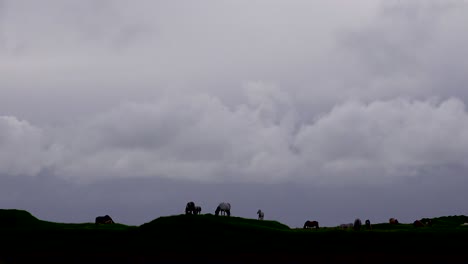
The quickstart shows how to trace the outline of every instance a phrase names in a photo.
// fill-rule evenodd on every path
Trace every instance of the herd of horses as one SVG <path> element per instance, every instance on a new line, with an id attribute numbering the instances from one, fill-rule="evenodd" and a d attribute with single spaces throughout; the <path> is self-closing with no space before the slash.
<path id="1" fill-rule="evenodd" d="M 215 211 L 215 215 L 218 216 L 221 212 L 221 215 L 225 215 L 230 216 L 230 211 L 231 207 L 230 203 L 223 202 L 219 204 Z M 196 215 L 200 214 L 202 209 L 201 208 L 200 206 L 196 206 L 194 202 L 192 201 L 191 201 L 187 203 L 185 209 L 185 214 L 187 215 L 191 214 Z"/>
<path id="2" fill-rule="evenodd" d="M 345 229 L 351 228 L 357 231 L 361 230 L 362 226 L 362 221 L 358 218 L 356 219 L 355 219 L 354 223 L 345 224 L 341 224 L 338 228 Z M 422 218 L 424 219 L 414 221 L 413 224 L 414 227 L 421 227 L 432 226 L 432 222 L 431 219 L 426 218 Z M 305 229 L 312 228 L 318 229 L 320 224 L 316 221 L 306 221 L 304 224 L 303 228 Z M 372 230 L 372 226 L 370 221 L 371 220 L 367 219 L 364 226 L 367 230 Z M 395 225 L 399 224 L 399 221 L 395 218 L 390 218 L 389 220 L 389 224 Z"/>
<path id="3" fill-rule="evenodd" d="M 217 207 L 215 211 L 215 216 L 222 215 L 231 216 L 231 207 L 230 203 L 222 202 Z M 186 204 L 185 211 L 185 215 L 196 215 L 200 214 L 202 209 L 200 206 L 196 206 L 194 202 L 191 201 Z M 355 223 L 341 224 L 338 228 L 345 229 L 351 228 L 357 231 L 361 230 L 362 226 L 362 221 L 358 218 L 353 222 Z M 97 224 L 114 224 L 114 220 L 108 215 L 96 217 L 95 222 Z M 432 220 L 424 217 L 423 219 L 414 221 L 413 224 L 414 227 L 419 227 L 432 226 Z M 303 229 L 308 229 L 312 228 L 319 229 L 319 221 L 311 221 L 309 220 L 304 223 Z M 264 213 L 259 209 L 257 212 L 258 220 L 264 220 Z M 364 226 L 367 230 L 371 230 L 372 226 L 370 221 L 371 220 L 367 219 Z M 396 218 L 389 218 L 389 224 L 395 225 L 400 223 Z"/>
<path id="4" fill-rule="evenodd" d="M 188 215 L 196 215 L 200 214 L 202 209 L 201 207 L 196 205 L 193 201 L 191 201 L 186 204 L 185 210 L 185 214 Z M 217 207 L 215 211 L 215 215 L 217 216 L 221 214 L 222 215 L 230 216 L 231 215 L 230 211 L 231 207 L 230 203 L 222 202 Z M 108 215 L 104 215 L 106 216 L 100 216 L 96 217 L 95 222 L 97 224 L 114 224 L 114 222 L 110 216 Z M 260 210 L 257 211 L 258 216 L 258 220 L 263 220 L 264 218 L 264 213 Z"/>

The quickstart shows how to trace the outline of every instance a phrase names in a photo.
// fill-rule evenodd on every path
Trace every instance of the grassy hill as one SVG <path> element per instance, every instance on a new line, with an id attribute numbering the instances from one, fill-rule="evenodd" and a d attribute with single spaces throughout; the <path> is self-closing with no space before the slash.
<path id="1" fill-rule="evenodd" d="M 49 222 L 38 219 L 27 212 L 18 210 L 0 210 L 0 263 L 29 263 L 33 258 L 36 262 L 37 255 L 43 256 L 40 262 L 75 263 L 152 263 L 162 261 L 172 261 L 184 263 L 192 262 L 194 256 L 203 257 L 206 263 L 229 263 L 244 262 L 245 258 L 253 258 L 257 264 L 267 259 L 270 263 L 281 260 L 294 260 L 298 262 L 308 262 L 311 255 L 317 263 L 331 259 L 348 263 L 355 262 L 372 262 L 369 256 L 379 256 L 386 260 L 400 262 L 407 259 L 420 258 L 433 262 L 468 261 L 468 253 L 465 253 L 468 245 L 468 228 L 459 226 L 468 220 L 468 216 L 447 216 L 434 218 L 432 227 L 415 228 L 412 224 L 391 225 L 386 223 L 373 225 L 373 230 L 355 231 L 329 227 L 315 230 L 292 229 L 281 223 L 274 221 L 260 221 L 253 219 L 208 215 L 180 215 L 161 217 L 138 227 L 118 224 L 110 225 L 96 225 L 92 223 L 73 224 Z M 230 259 L 223 257 L 225 251 L 230 252 Z"/>
<path id="2" fill-rule="evenodd" d="M 38 219 L 28 212 L 27 211 L 12 209 L 7 210 L 0 210 L 0 229 L 6 229 L 27 228 L 29 229 L 34 228 L 39 228 L 43 226 L 44 222 Z"/>
<path id="3" fill-rule="evenodd" d="M 78 224 L 70 223 L 58 223 L 40 220 L 28 212 L 23 210 L 9 209 L 0 209 L 0 232 L 13 232 L 47 230 L 79 230 L 79 231 L 91 229 L 98 230 L 124 230 L 137 227 L 128 226 L 122 224 L 106 225 L 96 225 L 93 223 L 82 223 Z"/>
<path id="4" fill-rule="evenodd" d="M 253 219 L 249 219 L 238 217 L 227 217 L 215 216 L 211 214 L 204 215 L 181 215 L 162 217 L 156 219 L 148 223 L 142 225 L 138 228 L 146 232 L 159 231 L 170 229 L 174 229 L 176 232 L 179 230 L 186 233 L 186 229 L 193 229 L 193 231 L 201 230 L 205 231 L 214 230 L 234 230 L 242 232 L 255 230 L 258 231 L 272 231 L 291 230 L 288 226 L 276 221 L 260 221 Z"/>

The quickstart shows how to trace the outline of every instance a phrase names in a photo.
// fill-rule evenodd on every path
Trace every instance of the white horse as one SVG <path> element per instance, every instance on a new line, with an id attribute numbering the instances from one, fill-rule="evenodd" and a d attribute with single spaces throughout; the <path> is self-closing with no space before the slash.
<path id="1" fill-rule="evenodd" d="M 231 206 L 229 203 L 227 203 L 224 202 L 219 204 L 215 212 L 215 215 L 218 216 L 220 211 L 223 216 L 223 212 L 224 214 L 225 215 L 230 216 L 230 212 Z"/>
<path id="2" fill-rule="evenodd" d="M 264 218 L 264 213 L 259 209 L 257 212 L 258 216 L 258 220 L 263 220 Z"/>

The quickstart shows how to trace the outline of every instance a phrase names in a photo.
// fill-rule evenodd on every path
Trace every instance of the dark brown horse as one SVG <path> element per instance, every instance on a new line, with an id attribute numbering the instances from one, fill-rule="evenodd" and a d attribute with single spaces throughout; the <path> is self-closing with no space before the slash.
<path id="1" fill-rule="evenodd" d="M 399 224 L 398 220 L 395 218 L 390 218 L 389 221 L 390 224 Z"/>
<path id="2" fill-rule="evenodd" d="M 372 230 L 372 228 L 371 223 L 369 219 L 368 218 L 365 222 L 366 229 L 371 230 Z"/>
<path id="3" fill-rule="evenodd" d="M 314 228 L 318 229 L 319 227 L 319 223 L 316 221 L 306 221 L 303 228 L 305 229 L 310 228 Z"/>
<path id="4" fill-rule="evenodd" d="M 100 216 L 96 217 L 95 222 L 97 224 L 114 224 L 114 222 L 110 216 L 108 215 L 104 215 L 106 216 Z"/>
<path id="5" fill-rule="evenodd" d="M 358 218 L 356 219 L 355 220 L 353 225 L 353 229 L 356 231 L 359 231 L 361 229 L 362 223 L 360 219 Z"/>
<path id="6" fill-rule="evenodd" d="M 185 214 L 196 214 L 196 207 L 194 202 L 192 201 L 191 201 L 187 203 L 185 210 Z"/>

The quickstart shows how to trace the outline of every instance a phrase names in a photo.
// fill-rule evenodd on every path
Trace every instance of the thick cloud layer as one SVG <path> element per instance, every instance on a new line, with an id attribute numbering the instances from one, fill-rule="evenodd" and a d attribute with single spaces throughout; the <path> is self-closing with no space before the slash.
<path id="1" fill-rule="evenodd" d="M 447 166 L 464 166 L 464 158 L 468 153 L 468 116 L 464 103 L 457 99 L 418 101 L 397 99 L 366 104 L 354 101 L 338 105 L 312 123 L 303 123 L 296 120 L 296 110 L 278 89 L 256 83 L 249 86 L 247 90 L 250 101 L 233 109 L 228 108 L 218 98 L 209 96 L 189 97 L 180 96 L 167 97 L 152 104 L 129 103 L 100 114 L 86 122 L 49 130 L 50 135 L 57 135 L 48 143 L 41 129 L 11 117 L 2 117 L 2 174 L 37 174 L 42 169 L 53 168 L 54 173 L 80 181 L 112 177 L 158 177 L 209 182 L 214 181 L 243 182 L 270 182 L 305 181 L 319 183 L 386 183 L 398 177 L 408 177 L 419 176 L 428 169 Z"/>
<path id="2" fill-rule="evenodd" d="M 111 193 L 123 192 L 123 182 L 142 192 L 129 190 L 128 198 L 137 195 L 163 200 L 161 207 L 176 208 L 173 203 L 183 203 L 195 196 L 209 204 L 213 199 L 237 201 L 247 207 L 248 202 L 234 195 L 237 186 L 251 198 L 264 192 L 265 198 L 291 208 L 301 198 L 305 204 L 318 200 L 329 201 L 320 211 L 331 223 L 336 207 L 344 210 L 343 216 L 352 217 L 352 210 L 364 212 L 362 208 L 348 204 L 340 206 L 340 201 L 360 196 L 359 205 L 369 198 L 388 204 L 394 202 L 394 213 L 406 198 L 415 201 L 400 211 L 412 218 L 410 205 L 419 206 L 421 214 L 446 213 L 445 208 L 462 208 L 450 189 L 465 187 L 468 122 L 468 71 L 468 1 L 377 1 L 371 0 L 341 1 L 278 1 L 274 0 L 244 1 L 102 1 L 50 0 L 37 2 L 10 0 L 0 0 L 0 177 L 15 190 L 37 195 L 49 205 L 53 202 L 41 196 L 55 188 L 68 188 L 70 197 L 58 190 L 54 197 L 67 197 L 75 202 L 87 194 L 79 186 L 88 189 L 95 199 L 108 199 L 110 206 L 113 198 L 101 197 L 99 190 Z M 162 181 L 174 181 L 166 188 L 179 190 L 174 198 L 159 188 L 161 195 L 152 196 L 145 180 L 156 186 Z M 21 205 L 22 197 L 10 192 L 8 203 L 13 207 Z M 23 186 L 43 182 L 45 188 L 36 192 Z M 433 196 L 432 203 L 440 206 L 432 212 L 424 201 Z M 377 204 L 368 210 L 385 215 Z M 129 199 L 128 204 L 142 203 L 143 198 Z M 393 190 L 400 190 L 398 199 L 392 200 Z M 296 225 L 305 214 L 289 220 Z M 25 208 L 36 208 L 25 201 Z"/>
<path id="3" fill-rule="evenodd" d="M 14 117 L 8 116 L 0 116 L 0 174 L 37 175 L 50 161 L 48 159 L 49 153 L 43 133 L 41 129 L 33 126 L 25 121 L 20 121 Z"/>

